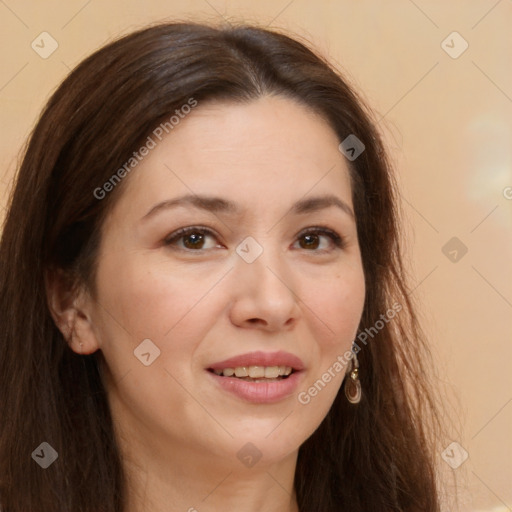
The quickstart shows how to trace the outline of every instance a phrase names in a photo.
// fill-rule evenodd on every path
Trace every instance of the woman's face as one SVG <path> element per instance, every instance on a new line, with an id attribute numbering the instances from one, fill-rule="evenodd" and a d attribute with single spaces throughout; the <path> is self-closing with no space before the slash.
<path id="1" fill-rule="evenodd" d="M 338 148 L 339 141 L 327 123 L 300 104 L 282 97 L 265 97 L 247 104 L 201 103 L 159 142 L 128 176 L 126 186 L 104 224 L 98 262 L 96 300 L 90 300 L 90 319 L 94 334 L 87 351 L 102 350 L 106 361 L 104 376 L 115 424 L 121 433 L 158 457 L 170 448 L 189 457 L 215 457 L 216 464 L 238 467 L 260 457 L 260 465 L 295 456 L 299 446 L 313 433 L 327 413 L 341 385 L 347 365 L 336 366 L 354 341 L 362 312 L 365 292 L 363 272 L 354 216 L 347 163 Z M 246 370 L 253 379 L 229 376 L 233 371 L 242 376 Z M 291 366 L 294 372 L 287 378 L 279 377 Z M 193 228 L 186 234 L 176 234 L 181 228 Z M 332 378 L 316 382 L 328 371 Z M 316 383 L 316 392 L 307 392 Z"/>

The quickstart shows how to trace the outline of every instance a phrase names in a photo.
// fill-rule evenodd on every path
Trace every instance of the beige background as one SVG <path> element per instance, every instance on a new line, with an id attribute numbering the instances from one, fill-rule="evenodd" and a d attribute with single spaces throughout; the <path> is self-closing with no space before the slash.
<path id="1" fill-rule="evenodd" d="M 417 0 L 349 1 L 266 0 L 255 3 L 249 1 L 199 0 L 192 1 L 82 0 L 59 1 L 0 0 L 0 116 L 0 211 L 2 216 L 19 152 L 44 103 L 71 68 L 106 41 L 146 24 L 167 18 L 203 20 L 242 19 L 291 30 L 313 41 L 319 49 L 340 67 L 375 109 L 398 170 L 406 218 L 413 293 L 423 305 L 421 315 L 437 358 L 439 372 L 446 387 L 445 399 L 461 426 L 461 431 L 451 430 L 452 437 L 470 456 L 455 472 L 460 480 L 461 511 L 512 511 L 512 235 L 512 0 L 436 1 Z M 30 46 L 44 30 L 58 42 L 57 50 L 44 60 Z M 444 251 L 459 260 L 452 262 L 441 250 L 453 236 L 469 249 L 462 258 L 460 248 L 450 247 Z M 470 46 L 454 59 L 444 49 L 455 55 L 463 48 L 463 40 L 448 35 L 456 30 Z"/>

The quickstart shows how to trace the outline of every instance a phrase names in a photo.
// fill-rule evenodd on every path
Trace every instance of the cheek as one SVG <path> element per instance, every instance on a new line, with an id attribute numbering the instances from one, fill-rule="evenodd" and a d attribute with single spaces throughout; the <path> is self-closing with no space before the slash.
<path id="1" fill-rule="evenodd" d="M 185 271 L 164 259 L 147 257 L 143 253 L 130 259 L 126 257 L 122 265 L 116 262 L 123 260 L 116 258 L 105 258 L 98 270 L 99 293 L 101 308 L 99 308 L 101 348 L 107 360 L 113 367 L 122 365 L 121 370 L 137 361 L 134 357 L 134 352 L 143 340 L 150 339 L 160 351 L 156 364 L 171 368 L 178 368 L 180 372 L 191 364 L 195 349 L 211 327 L 211 323 L 217 319 L 215 284 L 221 280 L 222 272 L 205 269 L 200 272 L 191 270 Z"/>
<path id="2" fill-rule="evenodd" d="M 183 389 L 192 389 L 190 378 L 195 352 L 211 325 L 210 319 L 218 319 L 218 314 L 212 314 L 213 297 L 204 296 L 220 277 L 210 271 L 207 275 L 185 273 L 159 261 L 137 256 L 130 261 L 126 258 L 122 266 L 116 263 L 116 258 L 105 258 L 98 270 L 98 293 L 100 306 L 98 310 L 98 330 L 101 340 L 101 350 L 104 354 L 108 369 L 108 387 L 111 392 L 111 406 L 115 408 L 118 415 L 126 415 L 126 405 L 130 411 L 151 423 L 156 430 L 163 425 L 169 426 L 169 409 L 178 418 L 185 418 L 197 410 L 197 405 Z"/>
<path id="3" fill-rule="evenodd" d="M 340 272 L 331 279 L 322 283 L 317 283 L 309 288 L 314 292 L 307 295 L 305 301 L 317 318 L 317 324 L 322 331 L 323 335 L 319 332 L 317 339 L 322 341 L 322 349 L 331 352 L 349 345 L 355 339 L 364 307 L 365 293 L 365 283 L 363 269 L 350 267 L 350 271 Z"/>
<path id="4" fill-rule="evenodd" d="M 310 412 L 314 409 L 316 421 L 326 414 L 341 386 L 347 370 L 349 360 L 347 356 L 356 337 L 364 306 L 365 294 L 365 285 L 364 274 L 361 268 L 356 270 L 351 266 L 351 272 L 340 272 L 328 283 L 317 287 L 309 305 L 313 311 L 318 312 L 315 324 L 319 329 L 315 336 L 318 356 L 307 380 L 301 390 L 302 394 L 299 398 L 299 403 L 303 406 L 312 403 L 313 407 L 306 407 Z"/>
<path id="5" fill-rule="evenodd" d="M 98 282 L 102 284 L 99 294 L 111 310 L 118 324 L 135 339 L 148 338 L 163 339 L 166 333 L 172 330 L 181 318 L 197 299 L 198 293 L 190 282 L 186 286 L 178 271 L 156 272 L 155 265 L 150 264 L 150 260 L 142 258 L 137 256 L 126 260 L 121 264 L 116 265 L 116 261 L 105 261 L 102 271 L 98 276 Z"/>

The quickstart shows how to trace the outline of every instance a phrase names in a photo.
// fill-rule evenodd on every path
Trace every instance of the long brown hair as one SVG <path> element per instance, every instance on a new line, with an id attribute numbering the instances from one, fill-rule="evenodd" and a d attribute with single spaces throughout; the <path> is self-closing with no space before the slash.
<path id="1" fill-rule="evenodd" d="M 85 284 L 94 295 L 95 267 L 103 220 L 123 189 L 123 181 L 101 200 L 93 192 L 104 185 L 161 122 L 193 97 L 198 102 L 221 100 L 248 102 L 267 94 L 282 95 L 306 105 L 325 118 L 341 141 L 354 134 L 366 147 L 358 158 L 349 162 L 353 199 L 367 290 L 360 331 L 371 328 L 395 302 L 403 306 L 398 316 L 382 325 L 358 354 L 363 397 L 358 405 L 349 404 L 341 390 L 322 424 L 300 448 L 294 483 L 301 512 L 439 511 L 434 461 L 435 403 L 424 369 L 428 352 L 407 284 L 401 256 L 398 194 L 391 169 L 370 111 L 338 72 L 303 43 L 281 33 L 251 26 L 219 27 L 190 23 L 169 23 L 152 26 L 120 38 L 89 56 L 66 78 L 48 102 L 28 142 L 10 200 L 0 245 L 0 503 L 4 512 L 50 511 L 122 512 L 126 504 L 125 478 L 105 391 L 98 368 L 100 353 L 84 356 L 73 353 L 49 314 L 45 283 L 49 272 L 60 268 L 73 284 Z M 58 461 L 42 471 L 30 454 L 44 441 L 58 452 Z"/>

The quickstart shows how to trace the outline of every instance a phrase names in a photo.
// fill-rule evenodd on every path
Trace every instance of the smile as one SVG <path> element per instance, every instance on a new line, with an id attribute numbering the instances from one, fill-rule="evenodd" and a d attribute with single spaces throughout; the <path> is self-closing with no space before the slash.
<path id="1" fill-rule="evenodd" d="M 254 352 L 230 358 L 213 364 L 207 368 L 209 374 L 221 391 L 230 393 L 245 401 L 262 404 L 279 402 L 295 393 L 304 373 L 304 365 L 298 356 L 284 352 L 267 353 L 263 352 Z"/>
<path id="2" fill-rule="evenodd" d="M 240 366 L 233 368 L 218 369 L 212 370 L 216 375 L 227 377 L 233 377 L 240 378 L 244 380 L 252 380 L 257 379 L 263 381 L 265 381 L 269 379 L 274 380 L 285 378 L 291 374 L 293 370 L 290 366 L 253 366 L 248 367 Z"/>

